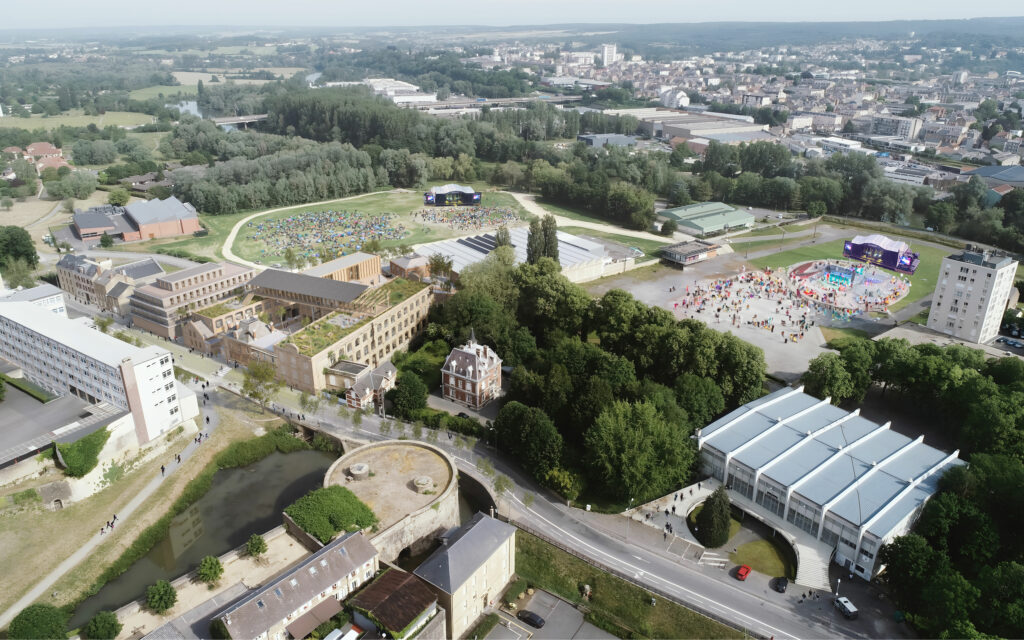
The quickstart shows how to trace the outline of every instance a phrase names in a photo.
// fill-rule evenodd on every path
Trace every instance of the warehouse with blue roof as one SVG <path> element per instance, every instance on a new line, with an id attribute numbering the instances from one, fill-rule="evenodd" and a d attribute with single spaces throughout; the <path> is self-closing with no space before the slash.
<path id="1" fill-rule="evenodd" d="M 913 439 L 889 429 L 892 423 L 878 424 L 859 416 L 859 410 L 849 412 L 806 394 L 802 387 L 781 389 L 731 412 L 699 431 L 698 441 L 704 473 L 723 483 L 737 499 L 734 503 L 774 526 L 785 526 L 805 540 L 808 536 L 833 549 L 833 561 L 868 580 L 884 568 L 876 563 L 879 547 L 910 531 L 926 501 L 937 491 L 938 481 L 947 470 L 965 463 L 958 458 L 958 451 L 948 454 L 923 443 L 923 436 Z"/>

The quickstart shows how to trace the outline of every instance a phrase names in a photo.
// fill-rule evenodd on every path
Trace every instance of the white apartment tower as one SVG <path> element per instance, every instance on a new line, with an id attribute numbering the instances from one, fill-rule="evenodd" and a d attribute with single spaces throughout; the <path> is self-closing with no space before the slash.
<path id="1" fill-rule="evenodd" d="M 91 328 L 84 323 L 62 317 L 30 302 L 0 302 L 0 357 L 21 368 L 26 378 L 59 395 L 72 394 L 90 403 L 105 403 L 131 413 L 138 445 L 142 445 L 198 414 L 194 392 L 175 381 L 171 354 L 165 349 L 155 346 L 140 348 Z"/>
<path id="2" fill-rule="evenodd" d="M 1018 263 L 1009 257 L 966 251 L 943 258 L 937 285 L 927 321 L 928 328 L 965 340 L 977 343 L 986 343 L 997 336 L 1015 275 Z"/>
<path id="3" fill-rule="evenodd" d="M 604 44 L 602 47 L 602 56 L 601 54 L 602 61 L 605 67 L 609 66 L 617 61 L 617 46 L 614 44 Z"/>

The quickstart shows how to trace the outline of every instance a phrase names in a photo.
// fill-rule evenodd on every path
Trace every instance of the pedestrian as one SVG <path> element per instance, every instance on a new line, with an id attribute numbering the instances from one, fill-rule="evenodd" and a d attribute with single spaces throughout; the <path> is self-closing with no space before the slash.
<path id="1" fill-rule="evenodd" d="M 181 462 L 181 458 L 180 454 L 176 454 L 176 461 L 179 465 Z"/>
<path id="2" fill-rule="evenodd" d="M 105 534 L 106 530 L 105 528 L 101 528 L 100 530 L 100 534 L 101 536 Z"/>
<path id="3" fill-rule="evenodd" d="M 206 424 L 208 424 L 210 423 L 210 419 L 209 416 L 206 416 L 205 418 Z"/>
<path id="4" fill-rule="evenodd" d="M 702 489 L 701 488 L 701 484 L 699 481 L 698 486 L 698 490 Z"/>
<path id="5" fill-rule="evenodd" d="M 674 506 L 672 506 L 672 513 L 675 514 L 676 512 L 676 507 Z"/>
<path id="6" fill-rule="evenodd" d="M 165 469 L 164 465 L 161 465 L 161 472 L 162 478 L 165 474 Z"/>
<path id="7" fill-rule="evenodd" d="M 107 521 L 106 524 L 106 528 L 112 528 L 112 523 L 109 521 Z"/>
<path id="8" fill-rule="evenodd" d="M 663 540 L 667 540 L 667 532 L 663 532 Z"/>
<path id="9" fill-rule="evenodd" d="M 116 513 L 114 514 L 113 515 L 112 522 L 116 522 L 118 518 L 117 517 Z"/>

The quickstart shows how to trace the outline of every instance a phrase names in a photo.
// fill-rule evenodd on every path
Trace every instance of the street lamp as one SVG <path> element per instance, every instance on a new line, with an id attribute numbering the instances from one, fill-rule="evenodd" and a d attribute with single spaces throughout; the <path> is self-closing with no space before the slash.
<path id="1" fill-rule="evenodd" d="M 634 503 L 634 498 L 631 497 L 629 500 L 629 507 L 627 510 L 627 517 L 628 517 L 626 529 L 626 540 L 628 543 L 628 536 L 630 525 L 631 520 L 632 522 L 633 516 L 631 512 L 633 501 Z"/>
<path id="2" fill-rule="evenodd" d="M 780 228 L 782 232 L 782 238 L 780 242 L 779 250 L 781 251 L 782 249 L 782 245 L 784 244 L 785 236 L 785 229 L 780 227 Z"/>

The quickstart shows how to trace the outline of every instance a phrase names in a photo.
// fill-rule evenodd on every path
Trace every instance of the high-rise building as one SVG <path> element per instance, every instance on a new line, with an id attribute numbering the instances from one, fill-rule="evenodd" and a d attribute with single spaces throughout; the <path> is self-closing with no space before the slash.
<path id="1" fill-rule="evenodd" d="M 26 378 L 58 395 L 73 395 L 92 404 L 105 403 L 132 414 L 138 444 L 144 444 L 198 414 L 194 392 L 176 383 L 171 354 L 165 349 L 155 346 L 137 347 L 87 326 L 83 322 L 67 319 L 31 302 L 0 302 L 0 357 L 19 367 Z"/>
<path id="2" fill-rule="evenodd" d="M 609 66 L 617 61 L 617 46 L 614 44 L 606 44 L 602 46 L 602 54 L 601 56 L 604 66 Z"/>
<path id="3" fill-rule="evenodd" d="M 977 343 L 987 342 L 997 336 L 1013 283 L 1018 263 L 1010 257 L 998 256 L 970 251 L 964 251 L 943 259 L 937 284 L 927 322 L 929 328 L 965 340 Z"/>

